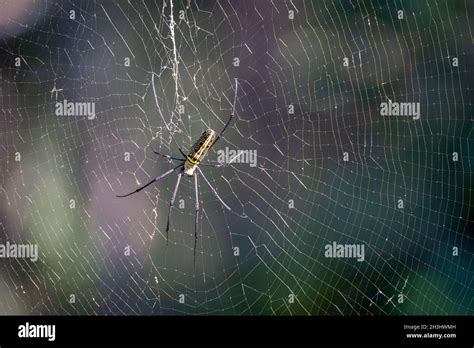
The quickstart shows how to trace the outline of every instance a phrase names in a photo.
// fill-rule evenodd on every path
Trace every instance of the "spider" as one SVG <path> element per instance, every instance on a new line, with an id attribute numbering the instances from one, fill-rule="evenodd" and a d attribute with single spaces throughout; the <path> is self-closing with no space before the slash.
<path id="1" fill-rule="evenodd" d="M 179 186 L 183 176 L 194 177 L 195 201 L 194 247 L 194 264 L 195 262 L 196 250 L 200 209 L 199 197 L 198 174 L 200 174 L 215 196 L 224 207 L 229 211 L 243 218 L 248 217 L 244 214 L 242 215 L 235 212 L 227 205 L 219 195 L 216 190 L 210 183 L 199 167 L 200 165 L 212 167 L 221 167 L 227 165 L 224 163 L 201 163 L 209 151 L 222 136 L 232 120 L 234 115 L 238 86 L 237 78 L 235 78 L 235 89 L 234 100 L 231 113 L 229 118 L 222 130 L 218 133 L 211 129 L 205 130 L 200 137 L 191 148 L 187 155 L 183 151 L 178 145 L 174 139 L 173 135 L 165 122 L 167 128 L 178 149 L 183 157 L 176 157 L 160 153 L 152 148 L 152 150 L 155 154 L 174 161 L 179 161 L 178 165 L 153 179 L 144 185 L 139 187 L 135 191 L 122 195 L 118 195 L 115 197 L 126 197 L 139 192 L 150 185 L 176 171 L 178 175 L 177 179 L 171 199 L 169 203 L 168 215 L 166 227 L 166 238 L 168 243 L 168 235 L 171 223 L 171 215 Z M 152 83 L 156 99 L 156 92 L 154 86 L 154 77 Z"/>

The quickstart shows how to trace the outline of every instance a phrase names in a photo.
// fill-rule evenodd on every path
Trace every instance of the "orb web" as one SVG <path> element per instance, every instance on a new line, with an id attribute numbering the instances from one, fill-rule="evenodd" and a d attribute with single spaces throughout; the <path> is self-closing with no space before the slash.
<path id="1" fill-rule="evenodd" d="M 231 1 L 31 2 L 20 12 L 8 0 L 6 15 L 0 15 L 1 113 L 0 241 L 38 244 L 38 261 L 15 258 L 0 259 L 0 312 L 6 314 L 285 314 L 340 315 L 395 314 L 473 314 L 472 167 L 472 4 L 441 1 L 420 1 Z M 129 198 L 116 198 L 172 168 L 173 163 L 152 153 L 152 149 L 179 157 L 178 145 L 186 152 L 207 128 L 220 131 L 231 113 L 235 78 L 239 81 L 235 118 L 207 158 L 216 162 L 220 151 L 243 150 L 256 152 L 255 166 L 237 161 L 224 168 L 201 167 L 209 181 L 230 208 L 248 217 L 243 219 L 225 210 L 201 178 L 199 187 L 202 212 L 194 267 L 194 182 L 185 177 L 178 192 L 168 242 L 165 231 L 167 209 L 177 176 L 173 174 Z M 420 103 L 420 119 L 381 116 L 381 102 L 403 101 Z M 334 243 L 365 245 L 365 260 L 325 257 L 325 247 Z M 57 116 L 57 102 L 93 102 L 95 118 Z"/>

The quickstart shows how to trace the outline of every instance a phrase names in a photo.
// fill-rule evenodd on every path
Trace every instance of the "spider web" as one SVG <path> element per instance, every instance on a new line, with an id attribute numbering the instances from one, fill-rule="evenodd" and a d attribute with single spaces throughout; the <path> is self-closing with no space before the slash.
<path id="1" fill-rule="evenodd" d="M 472 145 L 473 7 L 468 1 L 379 1 L 146 1 L 2 2 L 0 29 L 1 94 L 0 139 L 0 242 L 37 243 L 40 255 L 37 262 L 25 259 L 0 259 L 0 313 L 5 314 L 339 314 L 474 314 L 472 207 Z M 195 267 L 193 263 L 194 227 L 194 180 L 182 178 L 167 244 L 165 230 L 168 205 L 176 180 L 175 173 L 129 198 L 118 198 L 114 195 L 129 192 L 172 167 L 172 163 L 153 154 L 150 146 L 166 154 L 179 155 L 177 144 L 187 151 L 207 127 L 220 131 L 230 115 L 236 77 L 239 82 L 235 118 L 207 158 L 216 162 L 218 149 L 257 150 L 257 167 L 238 162 L 224 168 L 201 168 L 225 202 L 246 220 L 226 211 L 201 178 L 200 183 L 201 214 Z M 421 119 L 380 116 L 379 105 L 386 100 L 420 102 Z M 325 245 L 333 242 L 365 245 L 365 260 L 325 258 Z M 55 103 L 64 101 L 96 103 L 96 118 L 55 116 Z"/>

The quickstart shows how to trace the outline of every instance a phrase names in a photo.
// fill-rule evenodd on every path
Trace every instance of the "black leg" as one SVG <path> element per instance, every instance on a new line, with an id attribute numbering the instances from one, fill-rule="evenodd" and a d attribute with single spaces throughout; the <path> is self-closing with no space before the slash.
<path id="1" fill-rule="evenodd" d="M 235 80 L 235 92 L 233 104 L 232 109 L 232 111 L 228 120 L 224 127 L 219 134 L 219 137 L 223 137 L 221 136 L 225 133 L 224 132 L 229 125 L 233 117 L 235 112 L 235 108 L 237 96 L 238 86 L 238 81 L 236 77 Z"/>
<path id="2" fill-rule="evenodd" d="M 200 165 L 211 167 L 226 167 L 228 166 L 243 154 L 243 152 L 239 152 L 238 154 L 228 161 L 224 162 L 211 162 L 201 163 Z"/>
<path id="3" fill-rule="evenodd" d="M 168 218 L 166 228 L 166 232 L 167 244 L 168 242 L 168 234 L 170 226 L 171 220 L 171 214 L 172 210 L 175 200 L 180 182 L 181 181 L 182 173 L 180 173 L 179 172 L 178 177 L 173 194 L 169 205 Z"/>
<path id="4" fill-rule="evenodd" d="M 195 219 L 194 240 L 194 267 L 195 265 L 196 256 L 196 252 L 198 233 L 198 227 L 200 210 L 199 201 L 199 195 L 198 180 L 198 176 L 197 172 L 195 173 L 194 173 L 195 193 Z"/>
<path id="5" fill-rule="evenodd" d="M 200 166 L 215 167 L 224 167 L 229 165 L 227 163 L 213 162 L 207 162 L 205 163 L 200 163 Z"/>
<path id="6" fill-rule="evenodd" d="M 165 177 L 183 165 L 181 164 L 174 168 L 155 178 L 146 184 L 138 188 L 134 191 L 130 193 L 123 195 L 116 195 L 116 197 L 126 197 L 138 192 L 139 192 L 148 186 L 157 181 Z"/>
<path id="7" fill-rule="evenodd" d="M 162 154 L 159 152 L 155 150 L 154 149 L 150 144 L 150 147 L 154 153 L 160 156 L 164 157 L 168 159 L 180 161 L 185 161 L 185 159 L 183 158 L 174 157 L 169 155 Z"/>

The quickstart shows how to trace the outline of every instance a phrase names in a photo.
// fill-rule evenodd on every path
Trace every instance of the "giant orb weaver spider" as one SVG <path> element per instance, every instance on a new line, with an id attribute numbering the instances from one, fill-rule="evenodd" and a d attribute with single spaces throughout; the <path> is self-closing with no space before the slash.
<path id="1" fill-rule="evenodd" d="M 171 160 L 178 161 L 178 165 L 153 179 L 144 185 L 141 186 L 134 191 L 123 195 L 118 195 L 115 197 L 126 197 L 139 192 L 150 185 L 176 171 L 178 175 L 177 179 L 171 199 L 169 203 L 168 215 L 166 227 L 166 238 L 168 243 L 168 235 L 171 223 L 171 215 L 174 204 L 182 176 L 194 177 L 195 199 L 195 213 L 194 236 L 194 262 L 195 262 L 199 217 L 200 211 L 198 173 L 200 174 L 214 195 L 227 210 L 243 218 L 248 218 L 245 214 L 240 214 L 232 210 L 219 195 L 215 189 L 208 180 L 199 167 L 200 165 L 212 167 L 221 167 L 227 165 L 224 163 L 201 163 L 209 151 L 222 136 L 232 120 L 234 115 L 238 88 L 238 81 L 235 77 L 235 90 L 234 99 L 230 116 L 220 133 L 216 133 L 214 130 L 210 129 L 205 130 L 200 137 L 191 148 L 186 155 L 174 139 L 173 135 L 164 119 L 163 120 L 172 139 L 183 157 L 176 157 L 160 153 L 152 148 L 153 153 Z M 152 82 L 155 99 L 158 105 L 154 83 L 154 76 L 153 74 Z"/>

